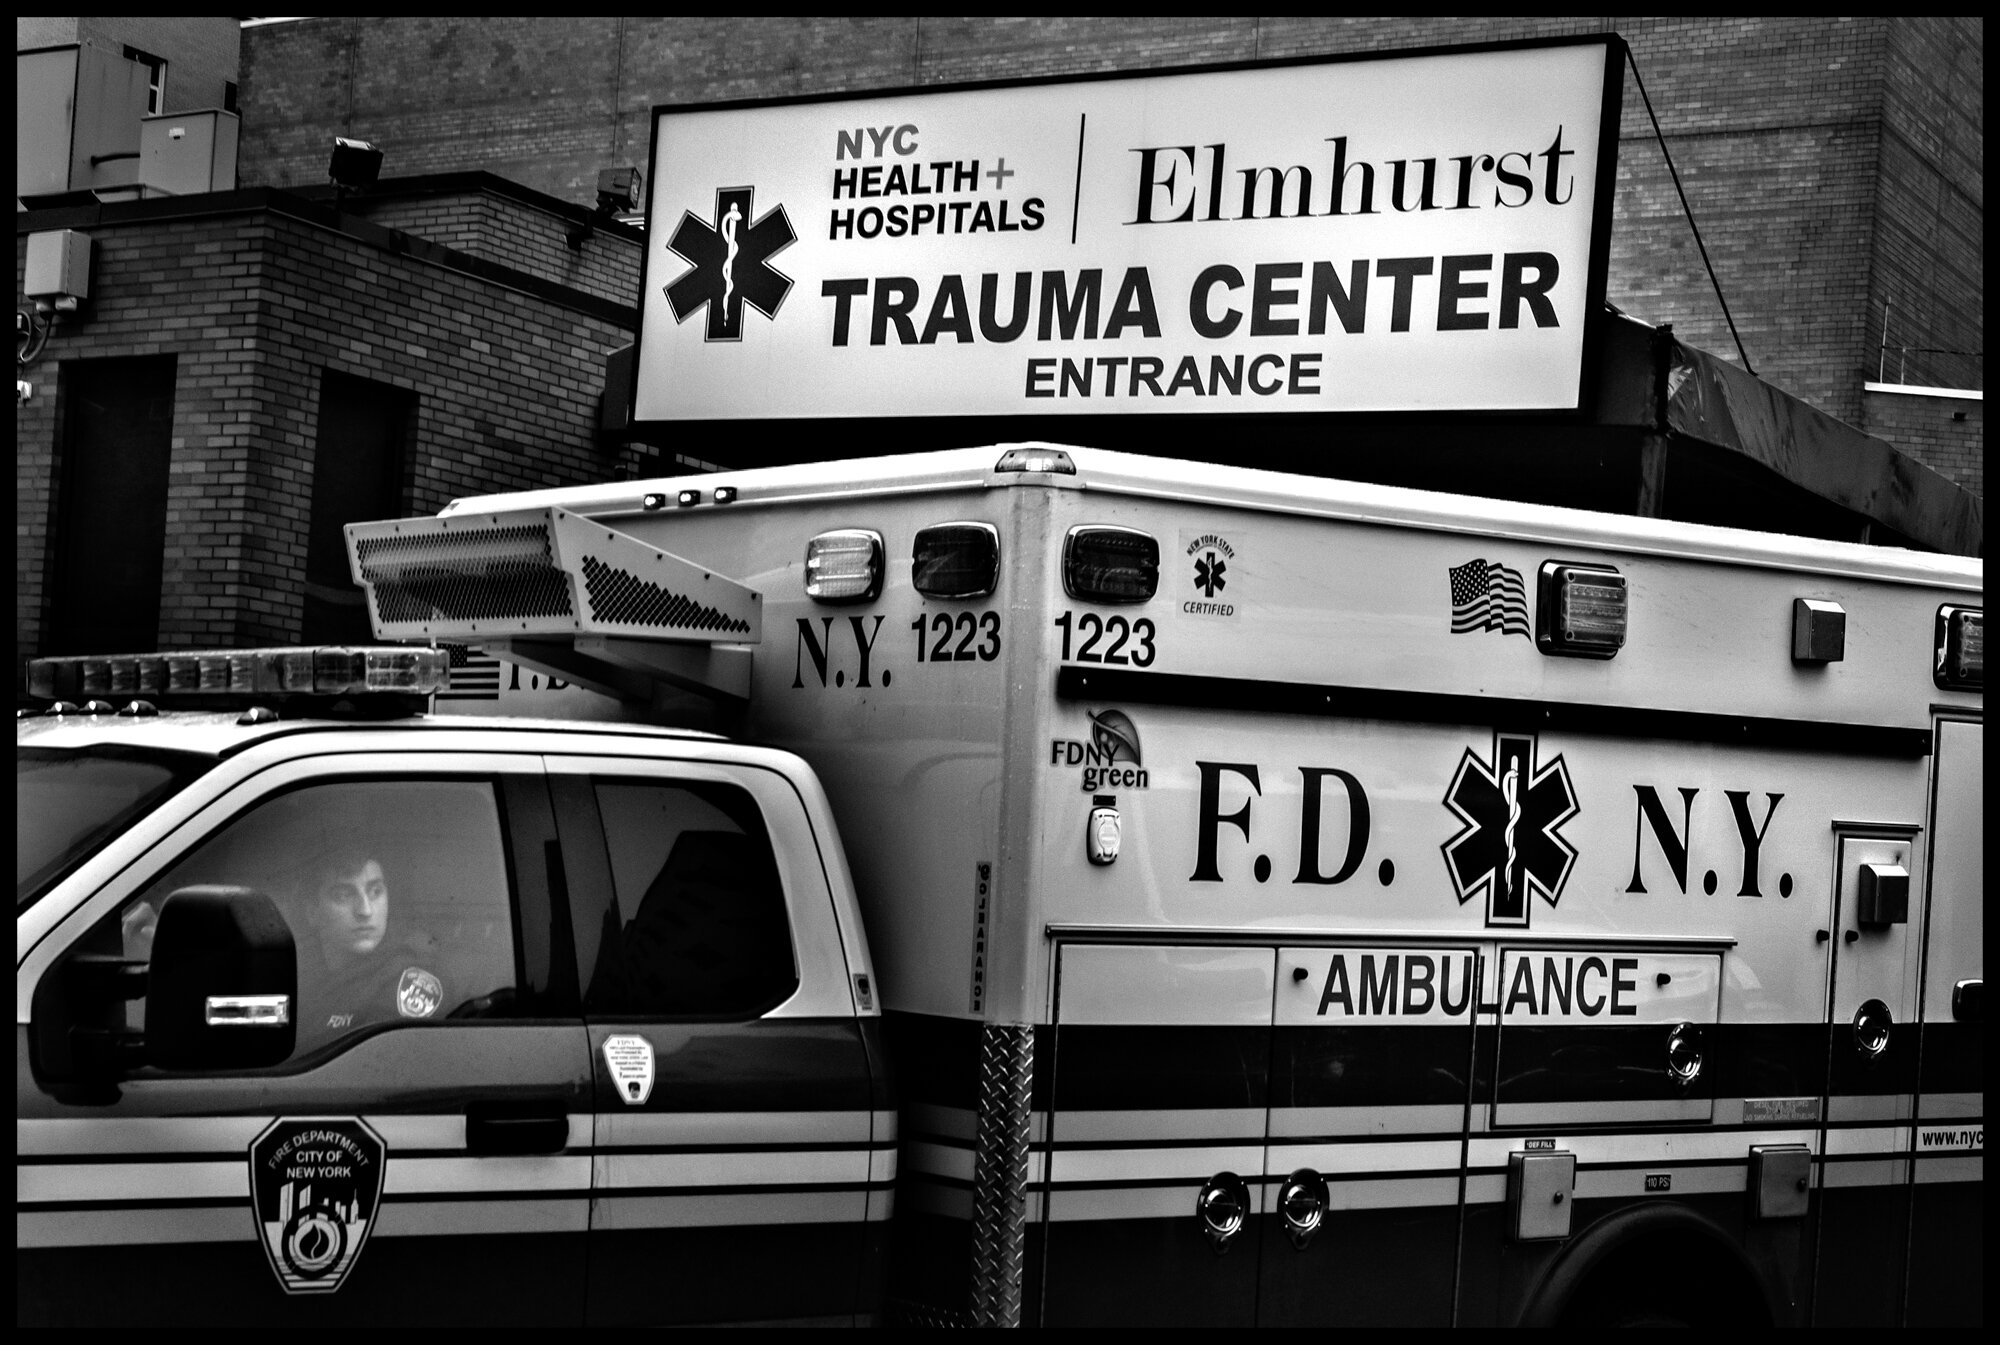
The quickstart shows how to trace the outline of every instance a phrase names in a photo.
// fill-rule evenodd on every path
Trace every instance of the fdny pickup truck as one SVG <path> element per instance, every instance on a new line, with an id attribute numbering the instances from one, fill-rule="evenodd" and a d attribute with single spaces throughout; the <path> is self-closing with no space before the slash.
<path id="1" fill-rule="evenodd" d="M 1978 1323 L 1983 1316 L 1983 565 L 1977 561 L 1034 444 L 465 499 L 432 518 L 351 525 L 348 555 L 382 646 L 37 659 L 18 739 L 17 1315 L 25 1321 L 1332 1325 Z"/>

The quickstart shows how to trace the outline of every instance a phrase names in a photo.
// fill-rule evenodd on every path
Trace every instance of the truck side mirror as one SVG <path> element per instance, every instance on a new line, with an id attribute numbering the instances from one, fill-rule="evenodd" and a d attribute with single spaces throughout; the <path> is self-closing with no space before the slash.
<path id="1" fill-rule="evenodd" d="M 244 887 L 204 886 L 178 889 L 168 897 L 159 914 L 153 944 L 146 1007 L 146 1059 L 163 1069 L 241 1069 L 279 1064 L 290 1056 L 295 1045 L 297 977 L 295 946 L 291 930 L 273 902 L 260 891 Z"/>

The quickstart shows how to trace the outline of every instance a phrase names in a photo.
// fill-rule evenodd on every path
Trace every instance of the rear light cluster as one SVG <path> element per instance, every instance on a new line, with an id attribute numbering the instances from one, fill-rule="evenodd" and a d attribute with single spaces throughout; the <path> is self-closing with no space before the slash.
<path id="1" fill-rule="evenodd" d="M 1939 608 L 1935 624 L 1933 673 L 1935 684 L 1941 688 L 1976 691 L 1983 691 L 1983 609 L 1946 605 Z"/>
<path id="2" fill-rule="evenodd" d="M 1133 604 L 1151 600 L 1158 590 L 1159 546 L 1152 534 L 1130 528 L 1100 525 L 1071 528 L 1065 540 L 1062 565 L 1065 590 L 1075 600 L 1111 604 Z"/>
<path id="3" fill-rule="evenodd" d="M 287 695 L 351 695 L 381 692 L 427 695 L 447 687 L 449 659 L 445 651 L 419 648 L 318 646 L 229 651 L 203 651 L 101 656 L 92 655 L 34 659 L 28 664 L 28 692 L 37 698 L 67 701 L 83 697 L 231 697 Z"/>

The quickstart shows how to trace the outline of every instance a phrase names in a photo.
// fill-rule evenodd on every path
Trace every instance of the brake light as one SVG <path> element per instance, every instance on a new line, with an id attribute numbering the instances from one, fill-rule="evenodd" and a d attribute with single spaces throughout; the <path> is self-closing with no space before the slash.
<path id="1" fill-rule="evenodd" d="M 805 591 L 810 598 L 823 603 L 851 603 L 871 600 L 880 594 L 882 586 L 884 546 L 880 533 L 863 529 L 843 529 L 823 533 L 808 541 L 805 563 Z"/>
<path id="2" fill-rule="evenodd" d="M 912 582 L 917 591 L 927 597 L 961 599 L 993 594 L 997 586 L 999 545 L 997 527 L 981 522 L 952 522 L 919 529 L 914 541 Z"/>
<path id="3" fill-rule="evenodd" d="M 1628 623 L 1628 598 L 1625 578 L 1612 568 L 1550 561 L 1541 566 L 1538 574 L 1536 642 L 1545 654 L 1604 659 L 1614 657 L 1625 641 Z"/>
<path id="4" fill-rule="evenodd" d="M 1157 540 L 1146 532 L 1118 526 L 1097 525 L 1073 527 L 1064 541 L 1063 574 L 1066 592 L 1076 600 L 1112 604 L 1145 603 L 1157 594 L 1159 551 Z"/>
<path id="5" fill-rule="evenodd" d="M 1933 673 L 1935 684 L 1941 688 L 1976 691 L 1983 691 L 1983 609 L 1944 605 L 1939 608 L 1935 624 Z"/>

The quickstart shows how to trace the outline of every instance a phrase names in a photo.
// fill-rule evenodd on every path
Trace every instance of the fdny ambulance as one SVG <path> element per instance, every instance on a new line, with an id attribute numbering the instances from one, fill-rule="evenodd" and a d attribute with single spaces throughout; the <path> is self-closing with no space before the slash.
<path id="1" fill-rule="evenodd" d="M 441 648 L 242 655 L 244 714 L 114 713 L 122 700 L 167 701 L 168 658 L 41 661 L 32 672 L 59 709 L 22 725 L 22 816 L 95 818 L 23 878 L 16 935 L 22 1319 L 659 1321 L 826 1320 L 1043 1325 L 1976 1324 L 1983 1314 L 1982 564 L 1978 561 L 1033 444 L 465 499 L 435 517 L 350 526 L 350 560 L 381 639 L 452 648 L 459 680 L 438 691 Z M 307 988 L 319 955 L 282 876 L 328 830 L 382 837 L 399 982 L 390 1016 L 326 1028 Z M 298 709 L 267 691 L 291 679 L 317 696 Z"/>

